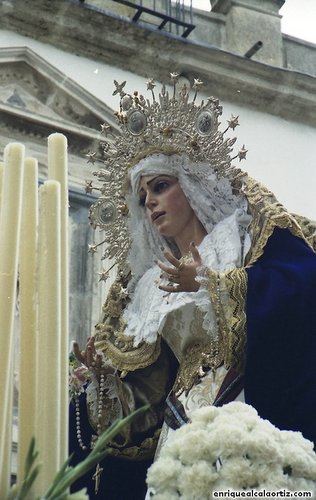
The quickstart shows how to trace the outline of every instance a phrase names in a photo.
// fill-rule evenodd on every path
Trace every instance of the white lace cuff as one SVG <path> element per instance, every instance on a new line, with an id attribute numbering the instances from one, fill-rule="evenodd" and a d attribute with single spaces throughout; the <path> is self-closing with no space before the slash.
<path id="1" fill-rule="evenodd" d="M 208 283 L 208 269 L 205 265 L 201 264 L 203 265 L 198 266 L 196 270 L 197 273 L 196 280 L 200 285 L 200 289 L 201 287 L 203 288 L 207 287 Z"/>
<path id="2" fill-rule="evenodd" d="M 213 310 L 212 305 L 210 300 L 209 287 L 209 280 L 208 267 L 203 264 L 197 268 L 197 275 L 196 280 L 200 285 L 199 289 L 194 295 L 194 301 L 199 309 L 204 313 L 203 328 L 208 332 L 210 328 L 213 323 Z"/>
<path id="3" fill-rule="evenodd" d="M 103 430 L 110 426 L 114 421 L 135 410 L 134 398 L 131 389 L 127 383 L 122 382 L 118 375 L 114 373 L 105 376 L 103 385 L 102 394 L 101 394 L 99 381 L 96 376 L 93 376 L 91 382 L 86 390 L 87 403 L 91 420 L 95 428 L 100 423 Z M 102 399 L 101 422 L 100 419 L 100 414 L 99 401 L 101 396 Z"/>

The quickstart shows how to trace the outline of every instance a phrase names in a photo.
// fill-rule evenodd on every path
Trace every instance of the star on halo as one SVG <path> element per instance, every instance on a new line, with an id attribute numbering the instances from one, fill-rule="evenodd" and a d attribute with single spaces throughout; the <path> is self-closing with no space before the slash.
<path id="1" fill-rule="evenodd" d="M 112 95 L 120 94 L 121 97 L 125 95 L 123 88 L 125 87 L 126 83 L 126 81 L 125 81 L 120 84 L 115 80 L 114 79 L 114 83 L 116 87 L 117 88 L 113 91 Z"/>
<path id="2" fill-rule="evenodd" d="M 239 151 L 238 155 L 239 161 L 244 160 L 242 159 L 246 159 L 246 155 L 248 151 L 248 150 L 245 149 L 245 145 L 243 145 L 241 149 Z"/>
<path id="3" fill-rule="evenodd" d="M 93 189 L 93 185 L 92 181 L 90 181 L 86 180 L 85 183 L 85 191 L 88 195 L 88 193 L 92 193 Z"/>
<path id="4" fill-rule="evenodd" d="M 88 161 L 86 162 L 93 164 L 93 166 L 96 160 L 96 152 L 92 152 L 90 151 L 84 156 L 88 157 Z"/>
<path id="5" fill-rule="evenodd" d="M 102 124 L 101 125 L 101 133 L 105 135 L 107 138 L 107 135 L 112 133 L 111 126 L 105 123 L 104 123 Z"/>
<path id="6" fill-rule="evenodd" d="M 153 80 L 152 78 L 148 80 L 147 85 L 147 90 L 153 90 L 156 86 L 155 81 L 154 83 L 154 78 Z"/>
<path id="7" fill-rule="evenodd" d="M 230 127 L 233 131 L 238 125 L 239 127 L 239 121 L 238 123 L 239 116 L 234 116 L 232 115 L 230 119 L 231 120 L 227 120 L 228 126 L 229 129 Z"/>
<path id="8" fill-rule="evenodd" d="M 194 78 L 194 82 L 192 88 L 192 89 L 197 90 L 203 85 L 203 82 L 199 79 Z"/>
<path id="9" fill-rule="evenodd" d="M 129 294 L 126 288 L 122 287 L 120 291 L 120 297 L 122 300 L 126 300 L 128 298 Z"/>
<path id="10" fill-rule="evenodd" d="M 97 247 L 96 245 L 88 244 L 88 253 L 89 253 L 93 254 L 97 252 Z"/>
<path id="11" fill-rule="evenodd" d="M 107 280 L 109 276 L 109 272 L 105 270 L 101 270 L 103 271 L 98 272 L 99 277 L 100 275 L 99 282 L 104 281 L 106 281 Z"/>
<path id="12" fill-rule="evenodd" d="M 180 75 L 178 75 L 180 74 L 176 72 L 172 72 L 171 74 L 170 72 L 170 77 L 172 82 L 175 83 L 177 83 Z"/>

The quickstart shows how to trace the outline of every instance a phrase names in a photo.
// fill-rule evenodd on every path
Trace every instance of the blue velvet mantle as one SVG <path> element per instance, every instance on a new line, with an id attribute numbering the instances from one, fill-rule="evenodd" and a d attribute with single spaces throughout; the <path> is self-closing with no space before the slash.
<path id="1" fill-rule="evenodd" d="M 305 437 L 316 443 L 316 254 L 303 240 L 293 236 L 288 229 L 275 229 L 264 249 L 264 253 L 252 267 L 246 269 L 248 277 L 248 288 L 246 301 L 247 331 L 246 363 L 245 370 L 245 401 L 256 408 L 260 416 L 269 420 L 280 429 L 295 430 L 301 431 Z M 108 457 L 102 464 L 104 468 L 101 480 L 100 494 L 95 497 L 93 493 L 92 472 L 77 482 L 75 490 L 88 486 L 91 498 L 111 500 L 140 500 L 144 498 L 146 488 L 145 483 L 146 471 L 151 462 L 134 462 Z M 75 430 L 75 415 L 74 408 L 71 404 L 70 413 L 70 451 L 77 450 L 73 460 L 73 465 L 87 456 L 78 447 Z M 81 426 L 83 442 L 90 442 L 92 431 L 88 421 L 84 398 L 81 400 L 81 422 L 87 422 Z"/>
<path id="2" fill-rule="evenodd" d="M 264 253 L 252 267 L 247 269 L 248 279 L 248 287 L 246 308 L 247 318 L 247 341 L 245 379 L 245 401 L 255 407 L 261 417 L 269 419 L 273 424 L 282 429 L 301 431 L 305 437 L 316 443 L 316 254 L 303 240 L 294 236 L 286 229 L 276 229 L 265 247 Z"/>

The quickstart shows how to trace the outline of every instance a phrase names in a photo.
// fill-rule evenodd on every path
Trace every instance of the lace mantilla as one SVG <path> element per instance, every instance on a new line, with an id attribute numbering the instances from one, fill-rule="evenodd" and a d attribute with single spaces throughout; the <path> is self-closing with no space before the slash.
<path id="1" fill-rule="evenodd" d="M 200 222 L 210 235 L 217 225 L 230 217 L 238 210 L 247 217 L 249 224 L 250 217 L 246 215 L 247 207 L 247 201 L 243 195 L 234 193 L 229 180 L 225 178 L 218 178 L 213 168 L 206 162 L 193 163 L 188 157 L 181 155 L 168 156 L 161 154 L 148 156 L 130 170 L 131 193 L 126 196 L 131 213 L 128 219 L 128 227 L 131 238 L 131 246 L 129 256 L 130 265 L 133 272 L 133 277 L 128 290 L 133 291 L 139 280 L 147 270 L 154 266 L 155 260 L 165 260 L 161 247 L 168 248 L 173 252 L 175 249 L 170 242 L 161 236 L 149 220 L 144 209 L 139 203 L 138 187 L 141 175 L 172 175 L 177 178 L 182 190 Z M 195 196 L 198 191 L 199 197 Z M 244 224 L 240 219 L 239 223 Z M 138 245 L 141 240 L 142 244 Z"/>

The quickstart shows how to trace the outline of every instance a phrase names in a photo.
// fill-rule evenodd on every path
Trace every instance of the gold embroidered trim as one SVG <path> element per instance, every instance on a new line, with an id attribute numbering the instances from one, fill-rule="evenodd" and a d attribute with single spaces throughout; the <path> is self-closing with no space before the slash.
<path id="1" fill-rule="evenodd" d="M 110 443 L 109 454 L 123 459 L 138 460 L 144 460 L 153 458 L 157 445 L 161 431 L 161 429 L 156 430 L 153 436 L 144 440 L 139 446 L 134 446 L 122 449 L 116 448 L 114 443 Z"/>
<path id="2" fill-rule="evenodd" d="M 179 368 L 174 390 L 178 396 L 184 392 L 186 396 L 190 390 L 195 384 L 199 383 L 200 379 L 204 377 L 210 369 L 216 369 L 217 367 L 216 362 L 219 352 L 217 339 L 213 339 L 209 337 L 204 340 L 200 340 L 197 342 L 190 344 L 187 348 Z"/>
<path id="3" fill-rule="evenodd" d="M 214 364 L 214 369 L 224 363 L 225 367 L 228 367 L 227 362 L 228 355 L 226 354 L 229 347 L 229 327 L 227 321 L 227 315 L 222 299 L 222 292 L 226 290 L 226 285 L 222 274 L 208 269 L 209 285 L 209 289 L 211 301 L 213 305 L 216 319 L 216 327 L 215 338 L 213 341 L 214 345 L 217 345 L 217 350 L 215 351 Z"/>
<path id="4" fill-rule="evenodd" d="M 144 342 L 134 348 L 130 341 L 130 337 L 127 338 L 121 334 L 116 335 L 115 332 L 112 337 L 108 332 L 102 330 L 102 325 L 98 325 L 98 332 L 96 335 L 96 341 L 95 343 L 96 349 L 101 349 L 106 358 L 110 359 L 113 365 L 122 372 L 122 377 L 126 375 L 127 372 L 134 371 L 149 366 L 159 358 L 161 340 L 159 336 L 154 344 L 148 344 Z"/>
<path id="5" fill-rule="evenodd" d="M 122 372 L 122 377 L 128 372 L 147 367 L 156 361 L 160 353 L 160 337 L 155 343 L 151 344 L 143 342 L 136 347 L 133 346 L 133 337 L 124 335 L 126 325 L 122 317 L 122 313 L 128 302 L 128 297 L 121 277 L 118 278 L 111 287 L 105 304 L 103 308 L 105 318 L 103 322 L 97 324 L 95 328 L 95 347 L 103 352 L 106 358 L 110 359 L 115 367 Z"/>
<path id="6" fill-rule="evenodd" d="M 203 328 L 204 314 L 200 309 L 194 308 L 194 318 L 193 316 L 190 326 L 190 338 L 196 340 L 188 344 L 183 354 L 174 388 L 175 391 L 179 396 L 183 391 L 187 394 L 194 384 L 198 383 L 201 378 L 206 375 L 210 368 L 215 369 L 221 362 L 221 360 L 217 361 L 217 351 L 218 347 L 216 342 L 207 334 Z"/>
<path id="7" fill-rule="evenodd" d="M 316 221 L 313 221 L 303 216 L 295 214 L 292 214 L 295 219 L 298 223 L 307 241 L 314 250 L 316 251 Z"/>
<path id="8" fill-rule="evenodd" d="M 263 253 L 265 245 L 272 234 L 275 228 L 286 228 L 290 230 L 292 234 L 301 238 L 307 242 L 311 247 L 311 243 L 306 238 L 301 228 L 296 220 L 276 199 L 273 193 L 269 191 L 266 187 L 248 176 L 244 180 L 244 184 L 242 190 L 248 201 L 250 214 L 252 215 L 252 219 L 250 229 L 251 242 L 252 242 L 251 248 L 246 257 L 246 267 L 250 267 L 260 258 Z"/>
<path id="9" fill-rule="evenodd" d="M 247 288 L 247 274 L 244 268 L 231 270 L 227 273 L 219 273 L 208 270 L 210 296 L 216 316 L 216 329 L 212 337 L 204 331 L 202 326 L 203 318 L 194 318 L 195 331 L 193 337 L 197 338 L 197 342 L 189 344 L 182 360 L 174 389 L 179 396 L 183 391 L 187 395 L 189 391 L 210 369 L 215 370 L 224 363 L 226 369 L 232 367 L 241 372 L 244 365 L 244 355 L 246 339 L 246 316 L 245 307 Z"/>
<path id="10" fill-rule="evenodd" d="M 236 268 L 226 274 L 226 282 L 230 299 L 231 320 L 230 318 L 230 330 L 228 338 L 228 344 L 225 354 L 225 364 L 235 368 L 237 371 L 242 372 L 244 367 L 246 339 L 246 312 L 247 278 L 247 274 L 244 268 Z"/>
<path id="11" fill-rule="evenodd" d="M 216 364 L 223 363 L 226 369 L 232 367 L 240 371 L 244 363 L 244 353 L 246 334 L 246 320 L 245 307 L 247 288 L 247 275 L 245 269 L 241 268 L 236 268 L 225 273 L 220 273 L 209 270 L 209 288 L 211 301 L 213 305 L 216 317 L 216 324 L 217 328 L 216 337 L 216 341 L 218 344 L 218 356 Z"/>

